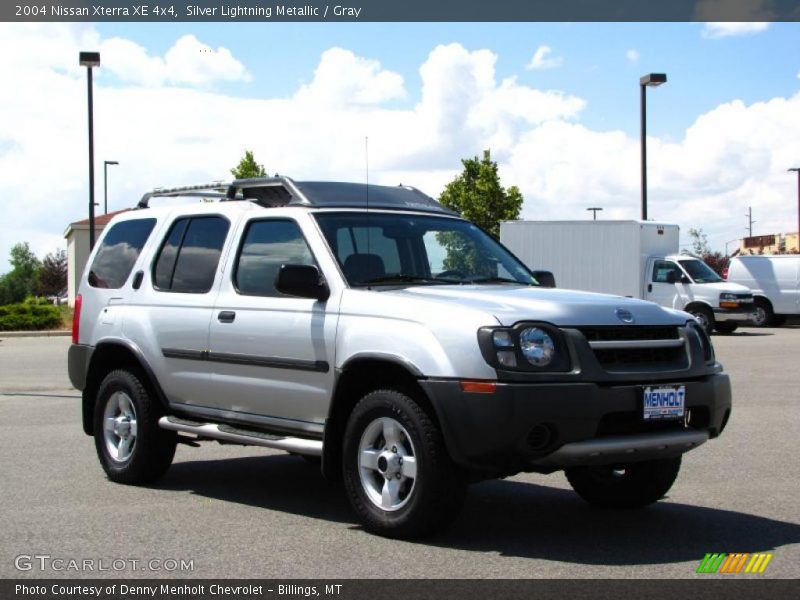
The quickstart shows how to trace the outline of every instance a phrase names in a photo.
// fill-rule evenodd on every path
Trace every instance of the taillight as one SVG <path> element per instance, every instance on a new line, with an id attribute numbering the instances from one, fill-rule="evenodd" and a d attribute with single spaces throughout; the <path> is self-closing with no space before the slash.
<path id="1" fill-rule="evenodd" d="M 78 294 L 75 299 L 73 316 L 72 325 L 72 343 L 75 344 L 79 343 L 80 316 L 82 304 L 82 295 Z"/>

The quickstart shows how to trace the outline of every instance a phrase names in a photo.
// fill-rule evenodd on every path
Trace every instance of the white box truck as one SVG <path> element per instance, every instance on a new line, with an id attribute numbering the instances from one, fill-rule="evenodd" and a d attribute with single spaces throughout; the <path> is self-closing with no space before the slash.
<path id="1" fill-rule="evenodd" d="M 552 271 L 558 287 L 645 299 L 667 307 L 689 312 L 710 332 L 730 333 L 753 316 L 753 296 L 748 287 L 726 282 L 701 260 L 679 253 L 679 226 L 675 224 L 634 220 L 628 221 L 511 221 L 501 223 L 500 241 L 532 269 Z"/>

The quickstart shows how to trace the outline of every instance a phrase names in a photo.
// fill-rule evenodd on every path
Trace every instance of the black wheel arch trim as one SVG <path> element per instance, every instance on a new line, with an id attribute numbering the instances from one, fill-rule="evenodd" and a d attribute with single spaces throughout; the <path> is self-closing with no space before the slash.
<path id="1" fill-rule="evenodd" d="M 339 406 L 341 402 L 337 401 L 342 376 L 358 361 L 376 361 L 387 362 L 405 371 L 413 380 L 423 380 L 427 378 L 420 369 L 412 362 L 400 356 L 388 353 L 376 352 L 361 352 L 348 357 L 342 364 L 335 369 L 333 390 L 324 429 L 323 438 L 322 472 L 325 477 L 332 480 L 337 480 L 341 478 L 341 468 L 340 459 L 342 450 L 341 445 L 344 433 L 343 429 L 346 421 L 342 422 L 342 417 L 339 413 Z M 426 393 L 423 389 L 421 393 Z"/>
<path id="2" fill-rule="evenodd" d="M 87 367 L 86 382 L 82 395 L 83 430 L 88 435 L 93 435 L 93 410 L 100 381 L 92 382 L 90 376 L 96 360 L 100 360 L 103 354 L 103 350 L 115 347 L 122 348 L 130 353 L 144 372 L 158 401 L 167 412 L 169 408 L 169 402 L 142 350 L 132 341 L 125 339 L 113 339 L 99 342 L 94 348 L 91 359 Z"/>
<path id="3" fill-rule="evenodd" d="M 337 375 L 342 372 L 346 371 L 351 364 L 357 361 L 364 360 L 379 360 L 393 363 L 406 369 L 411 375 L 417 379 L 427 378 L 418 367 L 412 362 L 398 355 L 388 353 L 374 352 L 361 352 L 351 356 L 339 367 L 337 367 Z"/>

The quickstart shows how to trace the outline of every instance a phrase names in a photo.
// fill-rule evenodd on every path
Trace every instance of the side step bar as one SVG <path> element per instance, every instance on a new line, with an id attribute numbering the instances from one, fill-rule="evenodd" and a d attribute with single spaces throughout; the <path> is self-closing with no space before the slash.
<path id="1" fill-rule="evenodd" d="M 566 444 L 551 454 L 533 462 L 534 465 L 551 468 L 564 468 L 572 466 L 582 466 L 634 462 L 664 458 L 675 457 L 698 447 L 710 439 L 707 431 L 690 430 L 656 434 L 607 437 Z"/>
<path id="2" fill-rule="evenodd" d="M 196 422 L 171 416 L 160 417 L 158 424 L 161 428 L 188 434 L 192 434 L 202 438 L 209 438 L 239 444 L 266 447 L 303 455 L 322 456 L 322 441 L 290 437 L 284 437 L 261 432 L 243 429 L 223 424 Z"/>

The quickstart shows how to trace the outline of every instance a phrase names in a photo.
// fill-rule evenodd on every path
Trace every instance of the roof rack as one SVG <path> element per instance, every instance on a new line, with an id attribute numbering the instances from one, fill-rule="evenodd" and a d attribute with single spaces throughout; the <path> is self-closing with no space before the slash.
<path id="1" fill-rule="evenodd" d="M 265 207 L 275 207 L 289 205 L 304 205 L 308 206 L 313 205 L 306 196 L 298 187 L 294 180 L 288 177 L 275 175 L 275 177 L 263 177 L 240 179 L 235 180 L 228 185 L 227 200 L 237 199 L 237 191 L 241 190 L 241 199 L 251 200 Z"/>
<path id="2" fill-rule="evenodd" d="M 380 208 L 440 213 L 453 215 L 457 214 L 417 189 L 407 185 L 390 186 L 356 183 L 313 181 L 296 182 L 287 176 L 277 176 L 238 179 L 228 183 L 217 181 L 213 183 L 164 189 L 159 188 L 145 194 L 139 202 L 136 208 L 147 208 L 152 197 L 196 197 L 215 198 L 221 201 L 246 200 L 264 207 L 301 206 L 325 208 Z"/>
<path id="3" fill-rule="evenodd" d="M 216 181 L 212 183 L 171 188 L 157 188 L 150 192 L 145 193 L 137 204 L 138 209 L 148 208 L 150 199 L 154 197 L 166 197 L 189 196 L 197 197 L 226 198 L 227 194 L 224 191 L 227 185 L 221 181 Z"/>

